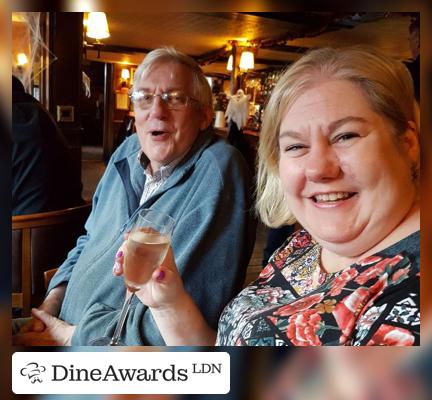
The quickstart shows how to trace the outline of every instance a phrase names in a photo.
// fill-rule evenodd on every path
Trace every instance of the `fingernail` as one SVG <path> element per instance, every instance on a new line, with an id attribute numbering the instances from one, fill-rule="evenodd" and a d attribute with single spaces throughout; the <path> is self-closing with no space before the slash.
<path id="1" fill-rule="evenodd" d="M 165 273 L 162 269 L 162 271 L 160 271 L 156 279 L 158 281 L 162 281 L 165 277 Z"/>
<path id="2" fill-rule="evenodd" d="M 121 258 L 123 255 L 123 251 L 121 250 L 119 250 L 116 254 L 115 258 L 116 257 L 117 258 Z"/>
<path id="3" fill-rule="evenodd" d="M 115 262 L 114 266 L 113 267 L 113 271 L 117 273 L 120 271 L 120 266 L 118 262 Z"/>

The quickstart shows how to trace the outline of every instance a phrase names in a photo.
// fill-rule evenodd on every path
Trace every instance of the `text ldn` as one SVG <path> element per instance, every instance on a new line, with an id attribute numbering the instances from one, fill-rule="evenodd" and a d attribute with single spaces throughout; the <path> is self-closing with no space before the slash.
<path id="1" fill-rule="evenodd" d="M 175 364 L 170 364 L 169 368 L 161 369 L 157 368 L 153 369 L 117 368 L 110 365 L 104 370 L 95 368 L 96 369 L 76 368 L 72 365 L 68 368 L 62 365 L 52 365 L 53 369 L 53 381 L 139 381 L 184 381 L 188 380 L 187 369 L 176 369 Z"/>
<path id="2" fill-rule="evenodd" d="M 199 364 L 193 363 L 192 373 L 199 374 L 208 374 L 221 373 L 222 368 L 222 364 L 213 364 L 203 363 Z"/>

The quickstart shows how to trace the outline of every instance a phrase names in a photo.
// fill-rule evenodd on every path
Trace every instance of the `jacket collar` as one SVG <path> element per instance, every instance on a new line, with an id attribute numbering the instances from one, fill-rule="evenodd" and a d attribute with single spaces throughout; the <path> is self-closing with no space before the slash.
<path id="1" fill-rule="evenodd" d="M 204 150 L 215 140 L 215 136 L 213 128 L 211 126 L 207 129 L 199 134 L 197 138 L 185 156 L 178 164 L 161 189 L 156 192 L 149 200 L 145 202 L 143 206 L 149 206 L 149 201 L 155 198 L 154 196 L 162 194 L 177 184 L 186 175 L 190 173 L 197 161 L 201 156 Z M 130 181 L 134 195 L 134 199 L 129 199 L 131 203 L 130 208 L 138 207 L 139 202 L 145 182 L 145 175 L 143 171 L 148 162 L 144 154 L 137 161 L 137 153 L 140 148 L 138 137 L 136 137 L 136 146 L 133 146 L 133 151 L 128 153 L 124 158 L 119 160 L 115 163 L 121 175 L 124 186 Z M 124 169 L 128 163 L 130 172 L 128 177 L 124 176 L 126 169 Z M 129 196 L 132 196 L 132 191 L 125 187 Z M 123 168 L 119 167 L 123 164 Z M 131 205 L 137 205 L 134 207 Z"/>

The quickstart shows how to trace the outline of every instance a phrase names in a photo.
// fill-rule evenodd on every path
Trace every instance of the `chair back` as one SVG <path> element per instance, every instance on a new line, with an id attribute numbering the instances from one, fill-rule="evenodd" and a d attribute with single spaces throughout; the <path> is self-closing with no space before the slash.
<path id="1" fill-rule="evenodd" d="M 31 308 L 39 306 L 45 296 L 44 272 L 60 265 L 66 258 L 68 252 L 75 246 L 77 238 L 85 232 L 84 225 L 91 210 L 91 203 L 67 209 L 48 212 L 17 216 L 12 216 L 12 308 L 21 308 L 23 317 L 30 315 Z"/>

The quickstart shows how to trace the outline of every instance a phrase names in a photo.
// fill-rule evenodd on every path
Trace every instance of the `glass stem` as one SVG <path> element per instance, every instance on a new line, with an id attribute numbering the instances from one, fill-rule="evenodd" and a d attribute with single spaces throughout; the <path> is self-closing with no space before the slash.
<path id="1" fill-rule="evenodd" d="M 127 290 L 126 298 L 121 311 L 119 319 L 116 326 L 115 331 L 111 340 L 109 344 L 109 346 L 115 346 L 118 344 L 123 328 L 125 321 L 129 311 L 132 299 L 134 295 L 135 294 L 128 291 Z"/>

